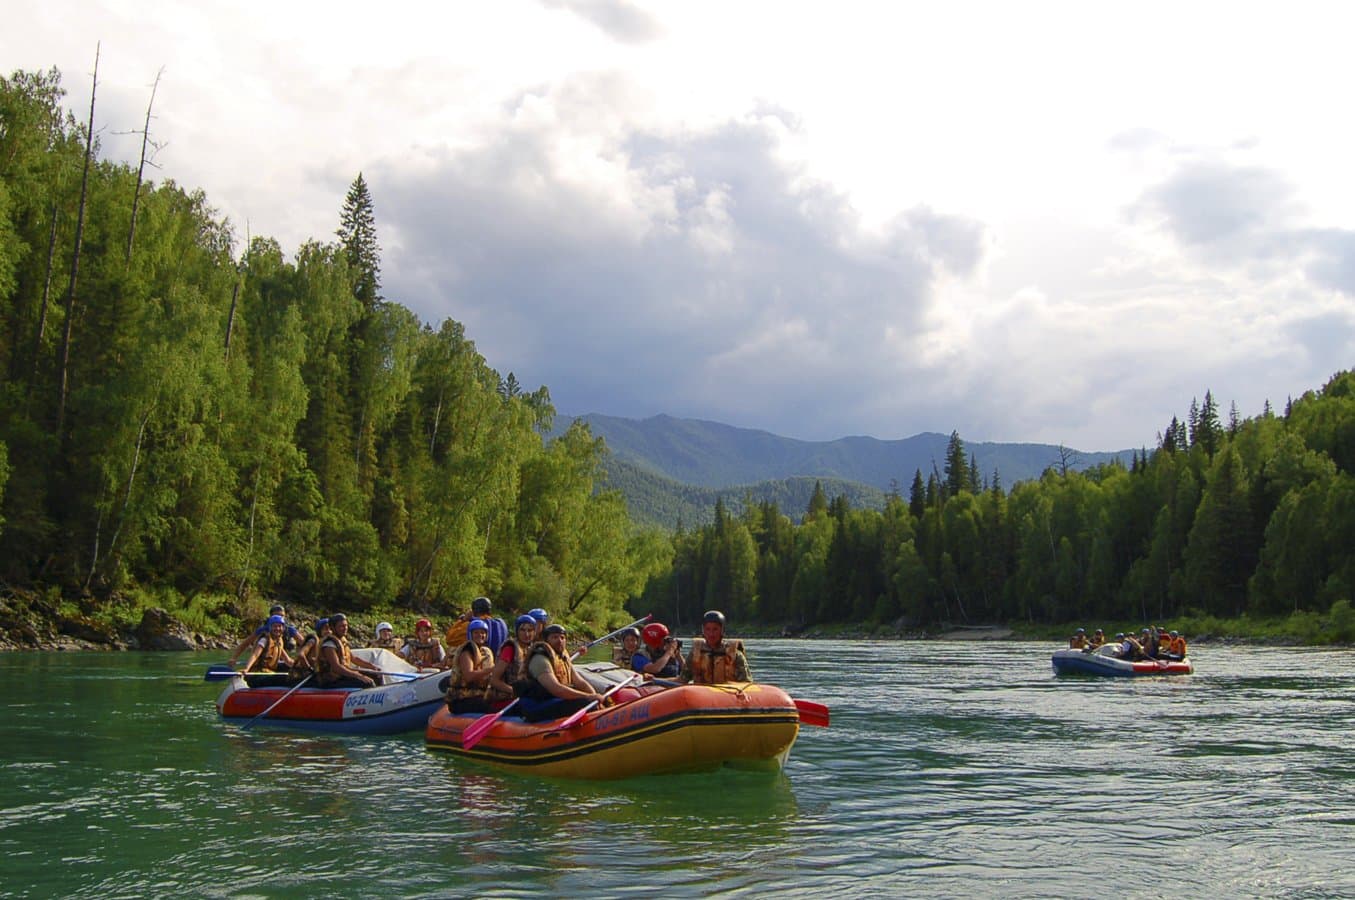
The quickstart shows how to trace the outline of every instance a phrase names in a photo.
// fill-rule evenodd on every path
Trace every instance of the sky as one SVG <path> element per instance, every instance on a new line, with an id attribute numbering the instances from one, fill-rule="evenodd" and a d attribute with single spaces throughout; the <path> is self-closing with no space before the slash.
<path id="1" fill-rule="evenodd" d="M 776 2 L 595 0 L 243 4 L 205 0 L 48 0 L 7 10 L 0 38 L 0 71 L 60 68 L 72 112 L 86 118 L 96 44 L 101 47 L 95 120 L 104 158 L 135 162 L 152 84 L 160 72 L 151 124 L 158 178 L 203 191 L 239 237 L 269 235 L 290 255 L 306 240 L 332 241 L 347 188 L 360 171 L 371 189 L 382 252 L 382 294 L 430 322 L 458 319 L 490 365 L 532 390 L 545 384 L 560 415 L 675 416 L 710 420 L 806 440 L 958 431 L 966 441 L 1044 442 L 1091 452 L 1146 447 L 1208 389 L 1223 415 L 1255 416 L 1355 365 L 1355 123 L 1349 112 L 1355 7 L 1339 3 Z"/>

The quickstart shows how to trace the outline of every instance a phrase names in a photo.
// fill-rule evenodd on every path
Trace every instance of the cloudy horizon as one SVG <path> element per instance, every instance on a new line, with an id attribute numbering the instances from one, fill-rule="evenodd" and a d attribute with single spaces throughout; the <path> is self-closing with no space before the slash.
<path id="1" fill-rule="evenodd" d="M 940 10 L 849 4 L 628 2 L 624 0 L 511 0 L 486 6 L 400 5 L 378 19 L 358 3 L 284 4 L 246 21 L 232 4 L 58 0 L 16 11 L 0 43 L 6 70 L 60 68 L 70 111 L 84 121 L 95 45 L 102 42 L 96 121 L 104 158 L 135 161 L 151 83 L 163 65 L 151 134 L 162 143 L 153 177 L 203 191 L 238 234 L 274 236 L 290 256 L 305 239 L 332 240 L 347 185 L 361 171 L 371 188 L 382 248 L 383 295 L 432 323 L 457 318 L 491 365 L 531 389 L 546 384 L 560 414 L 699 418 L 805 440 L 959 432 L 967 441 L 1041 442 L 1097 452 L 1147 446 L 1204 391 L 1249 417 L 1320 385 L 1355 359 L 1355 181 L 1345 174 L 1355 130 L 1343 115 L 1345 9 L 1335 6 L 1123 5 L 957 3 Z"/>

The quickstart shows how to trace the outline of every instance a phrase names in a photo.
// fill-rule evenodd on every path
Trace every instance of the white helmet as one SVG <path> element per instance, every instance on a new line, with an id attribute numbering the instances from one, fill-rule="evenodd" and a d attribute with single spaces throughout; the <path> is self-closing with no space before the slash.
<path id="1" fill-rule="evenodd" d="M 389 622 L 379 622 L 376 628 L 376 633 L 378 637 L 383 630 L 391 630 L 393 633 L 393 627 Z"/>

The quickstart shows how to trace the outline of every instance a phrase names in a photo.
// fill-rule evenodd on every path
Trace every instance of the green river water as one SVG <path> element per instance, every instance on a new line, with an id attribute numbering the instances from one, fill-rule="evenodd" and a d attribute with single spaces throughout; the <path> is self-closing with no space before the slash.
<path id="1" fill-rule="evenodd" d="M 202 672 L 220 657 L 201 654 L 0 653 L 0 673 L 8 686 L 0 726 L 0 897 L 367 897 L 741 895 L 1067 897 L 1108 893 L 1146 897 L 1353 897 L 1355 888 L 1355 652 L 1197 646 L 1194 677 L 1141 679 L 1053 677 L 1049 645 L 1028 643 L 752 641 L 748 651 L 755 676 L 832 707 L 831 728 L 804 727 L 781 774 L 738 771 L 581 783 L 506 774 L 424 749 L 422 734 L 350 738 L 243 729 L 219 721 L 212 702 L 222 685 L 203 683 Z"/>

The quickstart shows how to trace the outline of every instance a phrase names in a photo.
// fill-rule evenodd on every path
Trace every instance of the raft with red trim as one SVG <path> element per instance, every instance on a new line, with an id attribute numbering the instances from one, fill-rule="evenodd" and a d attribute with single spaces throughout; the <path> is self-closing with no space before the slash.
<path id="1" fill-rule="evenodd" d="M 531 723 L 510 714 L 503 716 L 482 739 L 468 750 L 462 746 L 461 735 L 480 715 L 453 715 L 444 706 L 431 716 L 426 729 L 426 746 L 511 770 L 545 776 L 590 779 L 610 779 L 649 774 L 704 770 L 726 765 L 742 768 L 780 770 L 798 734 L 799 716 L 793 699 L 778 687 L 754 682 L 669 687 L 653 684 L 619 690 L 616 698 L 627 698 L 609 708 L 593 710 L 569 730 L 559 731 L 560 720 Z M 607 662 L 578 667 L 601 690 L 628 674 Z"/>
<path id="2" fill-rule="evenodd" d="M 230 681 L 215 702 L 222 719 L 238 722 L 253 721 L 253 725 L 287 729 L 352 734 L 393 734 L 422 730 L 434 710 L 445 705 L 447 671 L 432 671 L 425 674 L 388 651 L 372 648 L 360 648 L 353 651 L 354 656 L 365 659 L 398 676 L 379 676 L 388 683 L 366 688 L 311 688 L 309 682 L 287 694 L 295 685 L 277 684 L 274 676 L 237 676 Z M 407 679 L 397 675 L 418 675 Z"/>
<path id="3" fill-rule="evenodd" d="M 1106 643 L 1092 652 L 1069 648 L 1056 651 L 1051 658 L 1055 674 L 1087 674 L 1107 676 L 1120 676 L 1177 675 L 1192 674 L 1194 668 L 1188 658 L 1180 660 L 1148 660 L 1130 661 L 1114 656 L 1114 646 Z"/>

